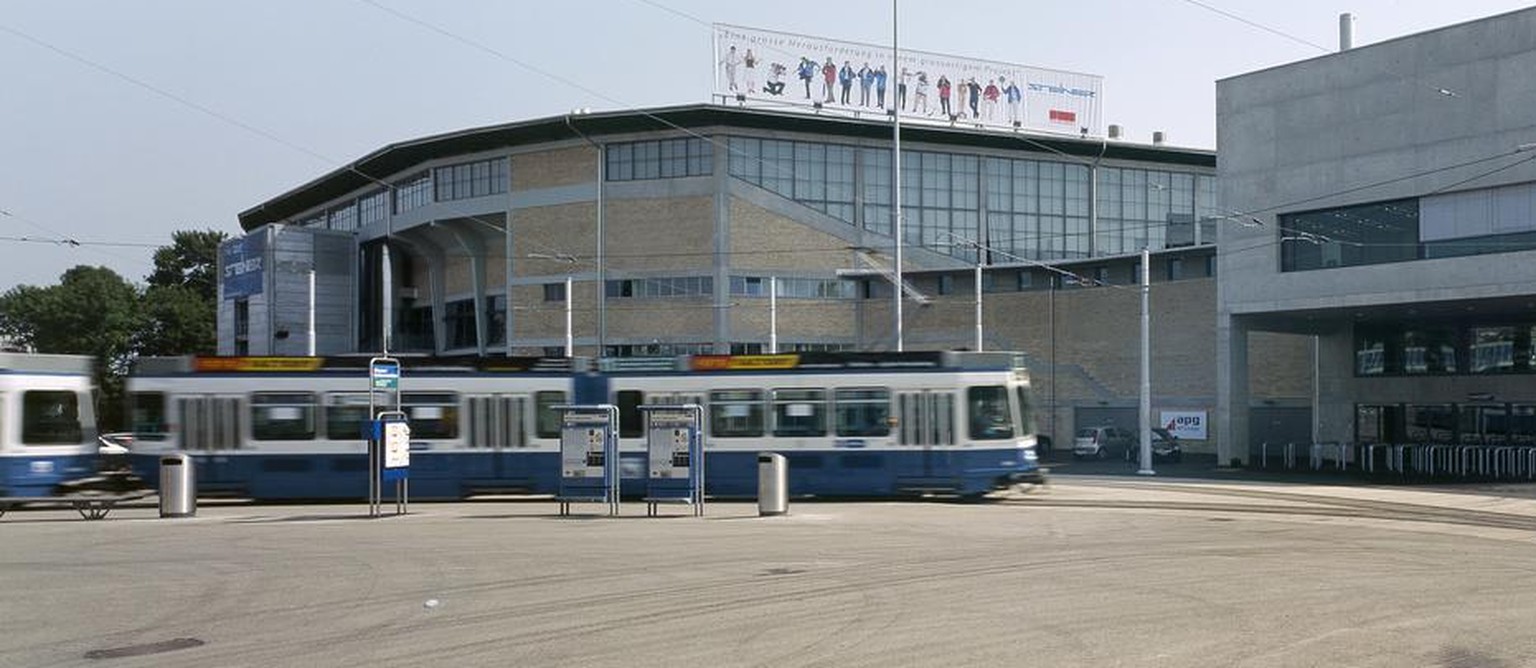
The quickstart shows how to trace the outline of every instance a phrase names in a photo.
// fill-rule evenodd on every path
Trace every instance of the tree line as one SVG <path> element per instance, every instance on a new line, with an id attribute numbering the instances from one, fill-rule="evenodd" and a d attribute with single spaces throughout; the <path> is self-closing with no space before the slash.
<path id="1" fill-rule="evenodd" d="M 121 430 L 125 423 L 124 381 L 135 357 L 216 353 L 217 263 L 219 244 L 229 237 L 224 231 L 175 231 L 171 244 L 155 250 L 152 270 L 141 287 L 105 267 L 78 265 L 62 273 L 58 284 L 47 286 L 19 285 L 0 295 L 0 335 L 16 346 L 39 353 L 90 355 L 94 358 L 95 381 L 100 390 L 97 400 L 97 418 L 103 430 Z"/>

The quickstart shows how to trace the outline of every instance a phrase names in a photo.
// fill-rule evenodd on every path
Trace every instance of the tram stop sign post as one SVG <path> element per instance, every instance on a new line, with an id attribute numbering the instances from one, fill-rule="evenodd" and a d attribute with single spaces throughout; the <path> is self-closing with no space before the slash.
<path id="1" fill-rule="evenodd" d="M 557 498 L 562 516 L 570 514 L 570 503 L 580 501 L 606 503 L 608 515 L 617 515 L 619 511 L 620 489 L 620 476 L 618 438 L 618 408 L 612 404 L 555 406 L 561 413 L 561 447 L 559 493 Z"/>
<path id="2" fill-rule="evenodd" d="M 370 387 L 375 390 L 398 390 L 400 375 L 400 365 L 397 359 L 385 358 L 375 358 L 370 361 Z"/>
<path id="3" fill-rule="evenodd" d="M 369 422 L 365 431 L 368 461 L 369 517 L 381 517 L 384 482 L 395 481 L 396 514 L 408 513 L 408 485 L 410 434 L 407 414 L 402 411 L 400 394 L 401 364 L 398 359 L 384 356 L 371 358 L 369 362 L 368 397 Z"/>
<path id="4" fill-rule="evenodd" d="M 702 407 L 695 404 L 681 405 L 644 405 L 639 407 L 647 418 L 647 492 L 646 497 L 648 516 L 656 516 L 658 503 L 685 503 L 691 505 L 695 516 L 702 516 L 704 512 L 703 496 L 704 488 L 703 474 L 705 469 L 701 435 Z"/>

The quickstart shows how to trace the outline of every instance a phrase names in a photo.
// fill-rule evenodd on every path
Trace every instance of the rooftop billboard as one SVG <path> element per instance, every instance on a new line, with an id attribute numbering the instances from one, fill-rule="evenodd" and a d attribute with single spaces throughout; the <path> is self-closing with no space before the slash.
<path id="1" fill-rule="evenodd" d="M 720 24 L 714 24 L 715 84 L 716 95 L 751 106 L 796 108 L 811 112 L 827 110 L 885 116 L 893 111 L 908 119 L 1056 133 L 1099 133 L 1101 76 L 903 49 L 893 66 L 891 47 Z"/>

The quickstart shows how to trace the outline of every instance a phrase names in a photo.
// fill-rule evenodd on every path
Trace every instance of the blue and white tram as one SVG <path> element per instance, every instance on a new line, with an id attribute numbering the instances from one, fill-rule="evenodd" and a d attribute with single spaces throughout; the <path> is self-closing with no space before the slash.
<path id="1" fill-rule="evenodd" d="M 847 497 L 931 493 L 970 496 L 1038 476 L 1027 374 L 1008 353 L 709 355 L 645 360 L 603 360 L 591 371 L 583 360 L 500 358 L 458 361 L 404 358 L 400 397 L 412 424 L 411 492 L 414 498 L 457 498 L 493 492 L 554 493 L 558 488 L 560 419 L 553 405 L 611 403 L 620 407 L 621 466 L 626 493 L 642 493 L 645 451 L 641 404 L 698 403 L 706 408 L 707 493 L 721 498 L 756 495 L 756 454 L 777 451 L 789 458 L 791 494 Z M 129 380 L 136 467 L 147 480 L 160 453 L 185 449 L 196 460 L 199 491 L 262 499 L 360 498 L 366 495 L 366 448 L 359 435 L 368 407 L 366 360 L 326 358 L 179 358 L 143 361 Z"/>
<path id="2" fill-rule="evenodd" d="M 45 497 L 57 493 L 60 484 L 95 474 L 98 447 L 93 407 L 91 357 L 0 352 L 0 497 Z"/>

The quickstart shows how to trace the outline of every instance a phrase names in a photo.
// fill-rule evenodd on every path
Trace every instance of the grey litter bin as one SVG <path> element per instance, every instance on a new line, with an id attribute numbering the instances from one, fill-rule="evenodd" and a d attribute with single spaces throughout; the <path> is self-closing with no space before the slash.
<path id="1" fill-rule="evenodd" d="M 758 453 L 758 503 L 760 516 L 779 515 L 787 513 L 787 460 L 783 455 L 772 453 Z"/>
<path id="2" fill-rule="evenodd" d="M 160 457 L 159 482 L 159 499 L 160 517 L 165 518 L 188 517 L 194 516 L 196 512 L 195 468 L 191 457 L 184 453 L 175 453 Z"/>

